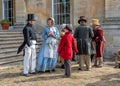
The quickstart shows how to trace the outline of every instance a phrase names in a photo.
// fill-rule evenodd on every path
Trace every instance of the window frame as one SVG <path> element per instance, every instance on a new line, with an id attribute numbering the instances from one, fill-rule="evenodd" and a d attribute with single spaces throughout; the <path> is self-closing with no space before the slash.
<path id="1" fill-rule="evenodd" d="M 64 23 L 66 24 L 70 24 L 70 0 L 52 0 L 52 16 L 55 20 L 55 24 L 58 25 L 60 25 Z M 67 9 L 68 9 L 68 10 L 67 11 Z"/>
<path id="2" fill-rule="evenodd" d="M 14 5 L 13 4 L 14 0 L 2 0 L 2 9 L 3 7 L 2 12 L 2 19 L 8 19 L 12 22 L 10 23 L 13 24 L 14 15 L 13 17 L 14 13 L 13 15 Z"/>

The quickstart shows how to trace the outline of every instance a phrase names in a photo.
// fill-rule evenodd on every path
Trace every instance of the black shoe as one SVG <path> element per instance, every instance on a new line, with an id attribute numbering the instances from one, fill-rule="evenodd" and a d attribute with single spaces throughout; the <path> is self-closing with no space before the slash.
<path id="1" fill-rule="evenodd" d="M 53 71 L 50 70 L 47 72 L 51 73 Z"/>
<path id="2" fill-rule="evenodd" d="M 72 77 L 71 76 L 70 74 L 69 76 L 66 72 L 65 75 L 66 78 Z"/>
<path id="3" fill-rule="evenodd" d="M 29 77 L 29 74 L 23 74 L 23 76 Z"/>
<path id="4" fill-rule="evenodd" d="M 36 72 L 32 72 L 29 74 L 38 74 Z"/>
<path id="5" fill-rule="evenodd" d="M 67 74 L 66 78 L 70 78 L 72 76 L 68 75 Z"/>
<path id="6" fill-rule="evenodd" d="M 55 69 L 52 69 L 53 72 L 55 72 Z"/>
<path id="7" fill-rule="evenodd" d="M 76 61 L 75 58 L 72 58 L 72 61 Z"/>
<path id="8" fill-rule="evenodd" d="M 44 71 L 47 72 L 51 73 L 53 71 L 49 70 Z"/>
<path id="9" fill-rule="evenodd" d="M 99 66 L 95 64 L 91 67 L 97 67 Z"/>
<path id="10" fill-rule="evenodd" d="M 39 74 L 46 73 L 43 71 L 37 71 L 37 73 L 41 73 Z"/>
<path id="11" fill-rule="evenodd" d="M 83 71 L 83 69 L 79 68 L 78 69 L 78 70 Z"/>
<path id="12" fill-rule="evenodd" d="M 61 66 L 62 70 L 63 69 L 65 68 L 63 63 Z"/>

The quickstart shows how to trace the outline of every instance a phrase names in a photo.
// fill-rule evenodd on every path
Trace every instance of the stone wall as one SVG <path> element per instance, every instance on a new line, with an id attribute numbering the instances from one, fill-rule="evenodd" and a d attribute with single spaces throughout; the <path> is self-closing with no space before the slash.
<path id="1" fill-rule="evenodd" d="M 36 17 L 38 23 L 43 26 L 44 25 L 46 25 L 46 20 L 47 18 L 52 16 L 52 0 L 17 0 L 14 2 L 16 2 L 15 4 L 16 8 L 15 6 L 16 12 L 15 11 L 16 15 L 16 23 L 23 22 L 25 23 L 26 21 L 27 15 L 25 14 L 31 13 L 35 13 Z M 90 20 L 93 18 L 99 18 L 101 21 L 104 17 L 104 9 L 105 11 L 104 5 L 105 1 L 103 0 L 70 0 L 70 13 L 71 11 L 70 19 L 71 25 L 72 23 L 74 27 L 75 25 L 76 27 L 79 16 L 84 15 L 86 16 L 89 21 L 88 23 L 90 23 Z M 1 4 L 0 6 L 2 6 Z M 0 13 L 2 13 L 1 11 Z"/>
<path id="2" fill-rule="evenodd" d="M 106 18 L 113 17 L 120 17 L 120 0 L 105 0 L 106 3 L 104 4 L 106 5 L 105 12 L 105 16 Z"/>
<path id="3" fill-rule="evenodd" d="M 113 27 L 109 28 L 105 28 L 107 29 L 103 28 L 105 33 L 106 43 L 105 44 L 104 57 L 107 58 L 113 58 L 114 57 L 114 53 L 119 50 L 117 49 L 120 49 L 120 37 L 119 39 L 120 35 L 119 32 L 120 34 L 120 30 L 115 28 L 111 28 Z"/>
<path id="4" fill-rule="evenodd" d="M 2 0 L 0 0 L 0 21 L 2 18 Z"/>
<path id="5" fill-rule="evenodd" d="M 15 6 L 16 10 L 15 9 L 16 13 L 15 11 L 16 15 L 16 23 L 23 23 L 24 24 L 26 20 L 26 9 L 25 5 L 24 0 L 16 0 L 15 4 L 17 5 L 15 5 L 16 7 Z"/>
<path id="6" fill-rule="evenodd" d="M 25 0 L 27 1 L 26 4 L 26 13 L 35 13 L 37 21 L 38 22 L 42 25 L 45 25 L 46 23 L 46 19 L 51 16 L 51 0 Z"/>
<path id="7" fill-rule="evenodd" d="M 104 12 L 105 6 L 105 0 L 74 0 L 74 3 L 73 1 L 74 4 L 73 5 L 74 9 L 73 7 L 74 16 L 73 14 L 74 20 L 73 18 L 74 24 L 76 27 L 79 16 L 83 15 L 87 17 L 86 18 L 88 19 L 88 24 L 89 24 L 91 19 L 93 18 L 97 18 L 100 19 L 101 23 L 104 18 L 105 10 Z"/>
<path id="8" fill-rule="evenodd" d="M 23 28 L 23 27 L 26 23 L 27 15 L 29 13 L 34 13 L 35 14 L 36 22 L 36 26 L 38 30 L 45 25 L 46 25 L 46 21 L 48 17 L 51 17 L 52 11 L 51 7 L 52 5 L 51 0 L 16 0 L 16 4 L 15 2 L 16 6 L 15 4 L 16 8 L 15 6 L 16 12 L 16 22 L 14 26 L 14 28 L 18 29 Z"/>
<path id="9" fill-rule="evenodd" d="M 105 18 L 102 25 L 105 33 L 106 42 L 105 45 L 105 52 L 104 56 L 107 58 L 111 58 L 114 57 L 114 53 L 119 49 L 120 49 L 120 37 L 119 39 L 120 35 L 120 14 L 119 16 L 120 12 L 120 0 L 105 0 Z"/>
<path id="10" fill-rule="evenodd" d="M 0 20 L 2 20 L 2 0 L 0 0 Z M 2 30 L 1 23 L 0 25 L 0 30 Z"/>

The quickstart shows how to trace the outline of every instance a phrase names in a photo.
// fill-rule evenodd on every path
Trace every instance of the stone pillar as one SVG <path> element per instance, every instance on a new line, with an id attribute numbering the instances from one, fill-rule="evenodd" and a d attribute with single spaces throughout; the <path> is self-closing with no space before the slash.
<path id="1" fill-rule="evenodd" d="M 0 21 L 2 18 L 2 0 L 0 0 Z"/>
<path id="2" fill-rule="evenodd" d="M 105 55 L 104 55 L 106 58 L 110 58 L 114 57 L 114 52 L 116 52 L 119 48 L 120 50 L 120 37 L 119 39 L 120 35 L 120 0 L 105 0 L 105 19 L 102 25 L 105 33 L 106 42 L 105 45 Z"/>
<path id="3" fill-rule="evenodd" d="M 16 23 L 25 23 L 26 19 L 26 10 L 25 1 L 23 0 L 16 0 Z"/>
<path id="4" fill-rule="evenodd" d="M 105 0 L 105 16 L 106 18 L 110 18 L 111 16 L 111 18 L 120 17 L 120 0 Z"/>

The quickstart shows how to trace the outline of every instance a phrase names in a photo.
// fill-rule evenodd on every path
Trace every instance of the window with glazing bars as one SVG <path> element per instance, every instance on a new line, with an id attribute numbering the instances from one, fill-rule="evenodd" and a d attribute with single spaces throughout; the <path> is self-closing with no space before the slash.
<path id="1" fill-rule="evenodd" d="M 3 10 L 4 14 L 4 17 L 5 19 L 9 19 L 11 22 L 12 25 L 13 21 L 13 0 L 3 0 L 4 8 L 4 12 Z"/>
<path id="2" fill-rule="evenodd" d="M 53 16 L 55 19 L 55 24 L 58 25 L 65 23 L 66 24 L 70 24 L 70 0 L 52 0 L 54 1 L 53 4 Z"/>

